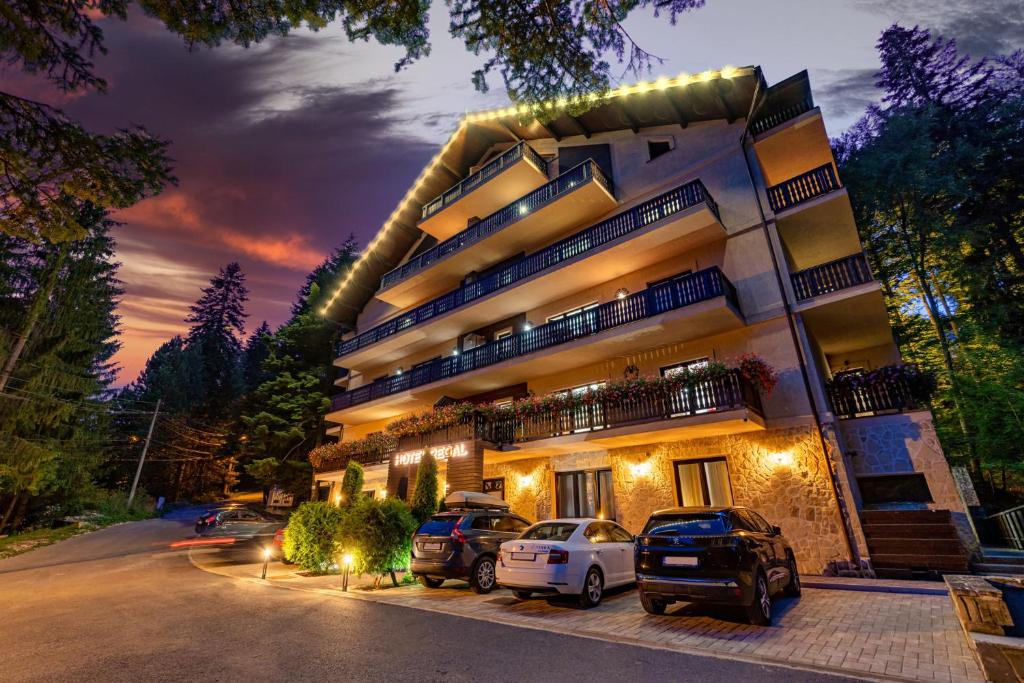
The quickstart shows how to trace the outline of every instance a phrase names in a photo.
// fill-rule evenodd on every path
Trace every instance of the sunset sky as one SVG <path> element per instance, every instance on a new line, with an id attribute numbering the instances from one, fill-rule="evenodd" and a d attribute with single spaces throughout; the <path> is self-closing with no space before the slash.
<path id="1" fill-rule="evenodd" d="M 403 51 L 370 43 L 348 44 L 338 25 L 316 33 L 304 31 L 247 50 L 231 46 L 187 52 L 180 39 L 136 11 L 127 21 L 102 20 L 109 55 L 97 57 L 98 71 L 109 80 L 109 92 L 58 100 L 55 93 L 25 85 L 33 95 L 57 103 L 92 129 L 107 131 L 136 122 L 170 141 L 179 185 L 116 216 L 123 224 L 116 232 L 125 295 L 121 304 L 122 339 L 120 383 L 134 380 L 149 354 L 163 341 L 186 328 L 183 319 L 209 277 L 230 260 L 240 261 L 251 289 L 249 328 L 264 320 L 280 325 L 305 274 L 351 233 L 364 245 L 464 111 L 507 104 L 497 78 L 488 96 L 474 92 L 468 78 L 480 61 L 448 36 L 445 6 L 437 2 L 431 19 L 433 55 L 396 75 L 392 66 Z M 644 48 L 666 59 L 651 76 L 759 63 L 772 83 L 806 67 L 832 135 L 842 131 L 875 96 L 871 76 L 878 64 L 873 46 L 880 32 L 893 22 L 939 29 L 973 54 L 1019 49 L 1024 30 L 1024 11 L 1019 1 L 935 2 L 923 0 L 708 0 L 708 7 L 681 17 L 677 26 L 638 13 L 626 27 Z"/>

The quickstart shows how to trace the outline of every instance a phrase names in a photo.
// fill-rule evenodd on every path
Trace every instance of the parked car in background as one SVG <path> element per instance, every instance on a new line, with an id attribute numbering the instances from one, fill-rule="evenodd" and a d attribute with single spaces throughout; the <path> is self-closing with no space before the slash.
<path id="1" fill-rule="evenodd" d="M 738 605 L 743 607 L 750 622 L 759 625 L 770 625 L 772 596 L 780 592 L 795 597 L 801 594 L 799 574 L 792 548 L 778 527 L 770 524 L 755 511 L 741 507 L 692 507 L 662 510 L 653 513 L 637 538 L 635 568 L 641 603 L 649 614 L 662 614 L 668 605 L 677 601 L 699 602 Z"/>
<path id="2" fill-rule="evenodd" d="M 286 526 L 286 521 L 280 517 L 255 511 L 245 506 L 218 511 L 202 530 L 196 532 L 204 538 L 220 538 L 235 545 L 257 543 L 272 548 L 276 532 Z"/>
<path id="3" fill-rule="evenodd" d="M 529 527 L 528 521 L 503 509 L 469 509 L 435 514 L 419 527 L 413 537 L 411 571 L 427 588 L 438 588 L 447 579 L 460 579 L 468 581 L 476 593 L 488 593 L 495 587 L 495 567 L 498 548 L 505 541 L 518 537 L 520 533 Z"/>
<path id="4" fill-rule="evenodd" d="M 602 600 L 604 589 L 634 583 L 634 539 L 630 533 L 614 522 L 595 519 L 557 519 L 534 524 L 517 539 L 502 544 L 497 563 L 497 581 L 500 586 L 512 589 L 518 599 L 527 599 L 535 593 L 551 595 L 558 594 L 577 595 L 581 606 L 585 608 L 593 607 Z"/>
<path id="5" fill-rule="evenodd" d="M 234 510 L 246 507 L 243 503 L 227 503 L 206 509 L 197 519 L 195 525 L 195 533 L 199 534 L 218 523 L 218 517 L 219 513 L 229 510 Z"/>

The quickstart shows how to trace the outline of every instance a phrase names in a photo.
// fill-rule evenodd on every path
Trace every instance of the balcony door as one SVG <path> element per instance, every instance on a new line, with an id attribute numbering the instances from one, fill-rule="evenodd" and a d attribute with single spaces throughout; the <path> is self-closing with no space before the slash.
<path id="1" fill-rule="evenodd" d="M 707 459 L 680 461 L 674 462 L 679 504 L 685 507 L 720 506 L 728 506 L 734 504 L 727 461 L 725 456 Z"/>
<path id="2" fill-rule="evenodd" d="M 674 417 L 711 412 L 715 408 L 702 406 L 713 406 L 713 388 L 710 382 L 704 382 L 690 389 L 682 389 L 671 396 L 670 415 Z M 662 376 L 668 378 L 685 371 L 701 369 L 708 367 L 709 361 L 708 357 L 704 357 L 661 368 Z"/>
<path id="3" fill-rule="evenodd" d="M 603 519 L 614 519 L 616 511 L 612 483 L 612 473 L 610 469 L 599 469 L 599 470 L 556 473 L 556 509 L 559 518 L 572 518 L 595 517 Z"/>
<path id="4" fill-rule="evenodd" d="M 597 429 L 602 429 L 604 425 L 603 407 L 597 403 L 590 405 L 582 405 L 562 411 L 558 433 L 561 434 L 585 432 Z M 597 382 L 571 388 L 556 392 L 556 395 L 579 397 L 588 392 L 599 389 L 604 386 L 606 382 Z"/>

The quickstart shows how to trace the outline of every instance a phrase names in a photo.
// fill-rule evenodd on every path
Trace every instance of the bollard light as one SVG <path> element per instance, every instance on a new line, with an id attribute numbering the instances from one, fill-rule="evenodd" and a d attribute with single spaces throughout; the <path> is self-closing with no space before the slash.
<path id="1" fill-rule="evenodd" d="M 345 553 L 342 558 L 343 572 L 343 585 L 342 590 L 347 592 L 350 571 L 354 558 L 350 553 Z"/>
<path id="2" fill-rule="evenodd" d="M 261 580 L 265 580 L 266 578 L 268 562 L 272 554 L 272 549 L 269 547 L 265 547 L 263 550 L 263 563 L 262 567 Z"/>

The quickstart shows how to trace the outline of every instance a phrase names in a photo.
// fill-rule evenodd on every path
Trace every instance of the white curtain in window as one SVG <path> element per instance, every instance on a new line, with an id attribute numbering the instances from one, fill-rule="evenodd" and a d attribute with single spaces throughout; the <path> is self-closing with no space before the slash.
<path id="1" fill-rule="evenodd" d="M 701 480 L 701 463 L 677 463 L 681 497 L 683 506 L 700 506 L 705 505 Z"/>
<path id="2" fill-rule="evenodd" d="M 726 506 L 732 504 L 731 490 L 727 463 L 723 460 L 706 461 L 704 464 L 709 496 L 709 504 L 713 506 Z"/>

